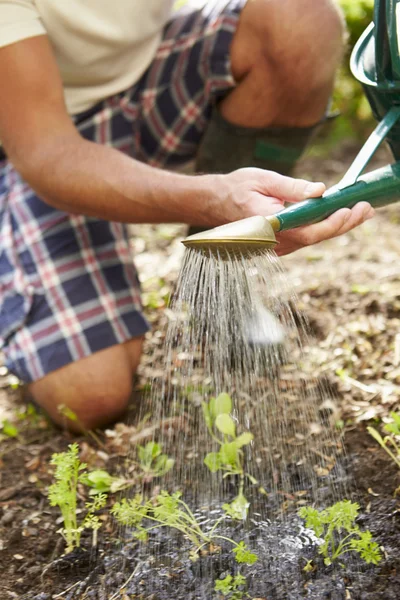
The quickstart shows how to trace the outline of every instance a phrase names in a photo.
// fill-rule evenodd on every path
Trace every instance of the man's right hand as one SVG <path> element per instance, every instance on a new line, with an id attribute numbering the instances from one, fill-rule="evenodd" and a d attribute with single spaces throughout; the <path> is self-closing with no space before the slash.
<path id="1" fill-rule="evenodd" d="M 316 198 L 322 196 L 326 189 L 324 183 L 312 183 L 306 180 L 290 178 L 273 172 L 252 168 L 245 168 L 224 176 L 224 183 L 220 188 L 225 189 L 223 202 L 217 200 L 213 213 L 217 215 L 218 207 L 227 211 L 219 218 L 230 221 L 257 215 L 268 216 L 283 210 L 285 203 L 293 203 L 300 202 L 308 198 Z M 348 232 L 370 218 L 374 217 L 374 210 L 367 202 L 360 202 L 352 209 L 340 209 L 328 218 L 318 223 L 277 234 L 278 245 L 276 249 L 279 255 L 287 254 L 305 246 L 312 245 Z"/>

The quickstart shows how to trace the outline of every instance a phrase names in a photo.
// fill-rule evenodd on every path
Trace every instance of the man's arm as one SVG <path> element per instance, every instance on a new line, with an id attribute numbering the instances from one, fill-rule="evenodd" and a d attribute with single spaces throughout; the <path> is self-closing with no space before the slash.
<path id="1" fill-rule="evenodd" d="M 120 222 L 183 222 L 208 226 L 214 226 L 258 214 L 269 215 L 281 210 L 285 202 L 295 202 L 322 194 L 325 188 L 323 184 L 313 184 L 257 169 L 242 169 L 227 175 L 210 175 L 190 176 L 166 172 L 143 164 L 114 149 L 84 140 L 74 126 L 65 108 L 61 78 L 47 36 L 43 35 L 21 41 L 0 49 L 0 138 L 12 163 L 26 181 L 47 203 L 67 212 L 87 215 Z M 361 203 L 352 210 L 342 209 L 324 221 L 280 236 L 279 254 L 283 254 L 303 246 L 344 233 L 364 221 L 371 210 L 368 204 Z"/>
<path id="2" fill-rule="evenodd" d="M 212 177 L 189 177 L 154 169 L 130 158 L 117 150 L 84 140 L 77 131 L 65 108 L 62 84 L 59 73 L 47 36 L 37 36 L 0 49 L 0 138 L 12 163 L 33 189 L 48 203 L 65 211 L 97 216 L 105 219 L 124 222 L 207 221 L 202 215 L 208 213 L 208 204 L 213 198 Z"/>

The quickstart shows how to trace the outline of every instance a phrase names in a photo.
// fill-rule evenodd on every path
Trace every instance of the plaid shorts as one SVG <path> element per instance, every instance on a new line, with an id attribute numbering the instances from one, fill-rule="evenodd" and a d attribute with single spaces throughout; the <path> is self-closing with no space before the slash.
<path id="1" fill-rule="evenodd" d="M 149 327 L 141 312 L 140 289 L 125 225 L 92 218 L 67 214 L 44 203 L 23 180 L 10 162 L 3 160 L 0 164 L 0 345 L 7 368 L 25 382 L 35 381 L 52 371 L 106 348 L 144 334 Z M 150 67 L 132 88 L 105 101 L 75 118 L 75 123 L 84 138 L 115 148 L 153 166 L 173 168 L 193 159 L 210 115 L 212 104 L 235 85 L 230 69 L 229 48 L 245 0 L 215 0 L 200 8 L 186 6 L 181 13 L 177 13 L 165 28 L 162 41 Z"/>

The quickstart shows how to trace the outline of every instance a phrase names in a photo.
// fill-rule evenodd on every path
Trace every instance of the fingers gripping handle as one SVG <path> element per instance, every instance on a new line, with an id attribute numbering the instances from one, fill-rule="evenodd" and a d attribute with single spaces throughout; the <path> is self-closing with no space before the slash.
<path id="1" fill-rule="evenodd" d="M 400 161 L 393 165 L 382 168 L 362 176 L 355 184 L 343 189 L 332 188 L 332 191 L 328 190 L 323 197 L 310 199 L 294 205 L 274 215 L 280 223 L 279 232 L 318 222 L 328 217 L 341 208 L 352 208 L 358 203 L 364 201 L 370 203 L 372 207 L 376 208 L 384 206 L 400 201 Z"/>

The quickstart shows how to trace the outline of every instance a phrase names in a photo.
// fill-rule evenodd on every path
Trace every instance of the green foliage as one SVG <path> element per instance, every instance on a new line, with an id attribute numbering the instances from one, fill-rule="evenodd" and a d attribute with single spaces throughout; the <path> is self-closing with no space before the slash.
<path id="1" fill-rule="evenodd" d="M 236 561 L 239 563 L 244 563 L 250 565 L 254 564 L 258 559 L 257 555 L 249 551 L 245 543 L 242 541 L 240 541 L 233 550 L 234 555 L 235 553 Z"/>
<path id="2" fill-rule="evenodd" d="M 242 588 L 246 585 L 246 578 L 239 573 L 234 576 L 229 574 L 223 579 L 219 579 L 215 581 L 215 585 L 214 590 L 223 595 L 221 596 L 227 597 L 229 596 L 230 600 L 241 600 L 244 596 L 244 592 Z"/>
<path id="3" fill-rule="evenodd" d="M 162 449 L 161 445 L 155 442 L 150 442 L 143 446 L 138 446 L 138 455 L 140 463 L 140 466 L 144 474 L 149 477 L 160 477 L 166 474 L 174 465 L 175 460 L 162 453 Z"/>
<path id="4" fill-rule="evenodd" d="M 12 423 L 7 419 L 6 419 L 1 423 L 0 428 L 1 432 L 7 437 L 12 438 L 14 438 L 18 436 L 19 432 L 18 428 Z"/>
<path id="5" fill-rule="evenodd" d="M 50 463 L 56 467 L 54 475 L 56 482 L 49 487 L 48 495 L 50 506 L 59 506 L 63 519 L 64 526 L 60 531 L 64 538 L 67 544 L 66 551 L 68 553 L 80 546 L 81 533 L 86 529 L 91 529 L 96 532 L 102 524 L 95 514 L 96 511 L 104 507 L 106 502 L 106 497 L 103 493 L 98 495 L 86 504 L 87 513 L 82 521 L 78 523 L 77 512 L 77 489 L 78 483 L 87 475 L 80 473 L 86 468 L 86 464 L 81 462 L 79 458 L 79 449 L 78 444 L 74 443 L 68 447 L 66 452 L 58 453 L 53 455 Z"/>
<path id="6" fill-rule="evenodd" d="M 232 401 L 229 395 L 221 392 L 216 398 L 212 398 L 208 403 L 203 401 L 202 406 L 205 423 L 212 439 L 219 445 L 219 451 L 206 454 L 204 462 L 210 471 L 214 473 L 220 471 L 224 473 L 224 477 L 231 475 L 240 476 L 239 494 L 230 505 L 225 504 L 224 509 L 229 516 L 236 519 L 245 519 L 247 515 L 249 504 L 243 493 L 244 481 L 246 477 L 253 483 L 257 483 L 254 477 L 244 471 L 243 462 L 243 453 L 242 448 L 250 444 L 253 439 L 253 434 L 247 431 L 237 436 L 236 423 L 230 415 L 232 411 Z"/>
<path id="7" fill-rule="evenodd" d="M 346 20 L 347 26 L 349 33 L 349 45 L 352 49 L 364 31 L 373 19 L 374 4 L 374 0 L 338 0 L 343 10 Z"/>
<path id="8" fill-rule="evenodd" d="M 351 52 L 356 42 L 373 19 L 373 12 L 374 0 L 338 0 L 343 9 L 348 31 L 348 45 L 341 69 L 339 71 L 333 96 L 333 105 L 335 110 L 339 110 L 341 114 L 340 118 L 336 119 L 330 128 L 328 139 L 328 146 L 335 144 L 343 138 L 357 138 L 361 140 L 369 133 L 373 120 L 370 108 L 361 85 L 352 75 L 349 64 Z"/>
<path id="9" fill-rule="evenodd" d="M 111 512 L 120 524 L 134 528 L 133 535 L 138 539 L 143 541 L 147 539 L 150 530 L 160 527 L 169 527 L 179 531 L 192 543 L 195 548 L 194 554 L 198 553 L 201 548 L 219 539 L 227 540 L 232 545 L 237 563 L 253 564 L 257 559 L 256 555 L 250 552 L 244 542 L 237 543 L 231 539 L 216 533 L 217 526 L 225 519 L 225 515 L 217 520 L 209 532 L 203 530 L 189 507 L 182 499 L 180 491 L 171 494 L 164 490 L 157 496 L 145 501 L 140 494 L 129 500 L 124 499 L 114 505 Z M 156 525 L 151 525 L 152 521 Z"/>
<path id="10" fill-rule="evenodd" d="M 345 554 L 352 551 L 356 552 L 368 563 L 378 564 L 382 557 L 377 543 L 372 540 L 372 534 L 368 531 L 362 532 L 355 522 L 359 511 L 359 504 L 345 500 L 338 502 L 325 510 L 320 510 L 310 507 L 302 507 L 299 511 L 300 517 L 304 519 L 307 527 L 313 530 L 317 538 L 322 538 L 323 542 L 319 547 L 319 552 L 324 558 L 324 563 L 328 566 Z"/>
<path id="11" fill-rule="evenodd" d="M 391 412 L 390 416 L 394 421 L 385 425 L 384 430 L 389 434 L 383 437 L 381 435 L 374 427 L 368 427 L 367 429 L 370 434 L 381 446 L 400 469 L 400 413 Z M 399 494 L 400 490 L 400 486 L 395 492 L 395 495 Z"/>
<path id="12" fill-rule="evenodd" d="M 90 488 L 89 494 L 90 496 L 102 493 L 115 493 L 124 489 L 125 489 L 132 484 L 124 478 L 116 477 L 111 475 L 106 470 L 98 469 L 84 474 L 80 477 L 81 482 Z"/>

